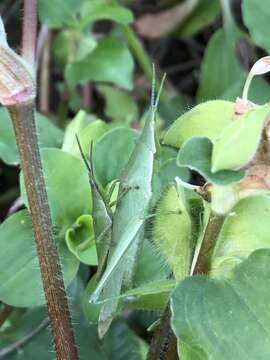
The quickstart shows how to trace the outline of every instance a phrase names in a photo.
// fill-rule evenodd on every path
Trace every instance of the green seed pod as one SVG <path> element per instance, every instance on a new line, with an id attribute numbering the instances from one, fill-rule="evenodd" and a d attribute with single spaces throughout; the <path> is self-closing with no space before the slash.
<path id="1" fill-rule="evenodd" d="M 191 221 L 184 199 L 184 195 L 181 189 L 174 185 L 171 186 L 165 191 L 157 205 L 156 214 L 153 224 L 152 237 L 157 246 L 163 254 L 171 267 L 178 282 L 182 280 L 188 275 L 190 266 L 192 248 L 191 243 Z"/>

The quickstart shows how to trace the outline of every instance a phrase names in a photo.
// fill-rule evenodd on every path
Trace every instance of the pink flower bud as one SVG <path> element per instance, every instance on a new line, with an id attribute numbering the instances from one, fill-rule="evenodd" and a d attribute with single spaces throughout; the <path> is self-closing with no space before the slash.
<path id="1" fill-rule="evenodd" d="M 5 106 L 11 106 L 26 103 L 32 101 L 35 97 L 36 93 L 34 75 L 29 67 L 23 59 L 23 58 L 16 54 L 9 46 L 6 39 L 6 35 L 1 17 L 0 18 L 0 103 Z"/>

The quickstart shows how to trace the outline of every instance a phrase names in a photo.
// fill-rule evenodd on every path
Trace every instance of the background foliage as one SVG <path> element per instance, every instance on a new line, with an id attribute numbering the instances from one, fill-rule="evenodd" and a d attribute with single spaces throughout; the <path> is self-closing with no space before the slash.
<path id="1" fill-rule="evenodd" d="M 183 189 L 182 181 L 196 185 L 213 184 L 221 202 L 226 201 L 246 175 L 246 165 L 253 159 L 262 137 L 269 105 L 265 105 L 242 116 L 238 122 L 232 122 L 236 97 L 240 97 L 249 69 L 255 61 L 270 51 L 269 8 L 264 1 L 250 0 L 219 1 L 209 0 L 113 1 L 109 0 L 39 0 L 38 93 L 36 118 L 47 190 L 67 289 L 69 295 L 81 359 L 108 360 L 145 360 L 154 326 L 170 297 L 173 313 L 172 325 L 178 340 L 183 360 L 203 359 L 268 359 L 270 350 L 269 267 L 270 246 L 268 231 L 270 204 L 268 188 L 252 197 L 241 194 L 230 210 L 235 216 L 227 216 L 208 264 L 210 276 L 188 277 L 209 217 L 209 203 L 190 189 Z M 46 360 L 54 358 L 43 293 L 24 184 L 11 122 L 7 110 L 0 108 L 0 217 L 0 359 Z M 124 177 L 128 184 L 136 180 L 141 186 L 136 193 L 133 187 L 121 204 L 125 210 L 120 217 L 118 238 L 122 228 L 134 230 L 129 221 L 142 214 L 135 203 L 143 207 L 152 190 L 151 200 L 144 215 L 145 231 L 140 235 L 143 243 L 133 274 L 132 286 L 126 284 L 116 293 L 110 293 L 108 303 L 115 302 L 114 322 L 102 340 L 98 336 L 98 316 L 105 303 L 88 303 L 96 285 L 95 275 L 98 259 L 93 221 L 93 198 L 87 174 L 74 135 L 79 137 L 83 150 L 89 158 L 90 145 L 93 141 L 93 163 L 96 180 L 113 213 L 117 214 L 116 199 L 123 189 L 118 181 Z M 20 1 L 1 0 L 0 6 L 10 45 L 16 49 L 20 49 Z M 148 115 L 153 61 L 156 65 L 158 86 L 165 71 L 167 78 L 160 100 L 155 126 L 152 130 Z M 253 80 L 248 99 L 260 105 L 269 101 L 269 79 L 266 75 Z M 125 263 L 122 267 L 123 279 L 127 278 Z M 130 251 L 130 258 L 135 259 L 137 253 Z M 143 128 L 149 132 L 139 137 Z M 135 152 L 133 166 L 129 159 Z M 175 176 L 181 183 L 175 184 Z"/>

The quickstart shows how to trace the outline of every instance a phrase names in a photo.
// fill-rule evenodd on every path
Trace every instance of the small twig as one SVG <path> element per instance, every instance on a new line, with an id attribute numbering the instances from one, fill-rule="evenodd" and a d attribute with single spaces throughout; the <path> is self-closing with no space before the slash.
<path id="1" fill-rule="evenodd" d="M 44 44 L 41 60 L 40 73 L 40 87 L 39 106 L 39 110 L 44 113 L 49 113 L 50 107 L 50 66 L 51 44 L 51 32 L 52 31 L 48 30 L 45 43 Z"/>
<path id="2" fill-rule="evenodd" d="M 46 318 L 32 331 L 31 332 L 12 344 L 0 349 L 0 360 L 8 355 L 9 355 L 17 350 L 21 347 L 27 344 L 30 340 L 44 329 L 49 325 L 49 320 L 50 319 Z"/>
<path id="3" fill-rule="evenodd" d="M 88 83 L 84 85 L 83 84 L 82 91 L 82 104 L 85 109 L 89 109 L 91 107 L 92 97 L 92 89 L 90 84 Z"/>
<path id="4" fill-rule="evenodd" d="M 3 325 L 11 313 L 13 309 L 13 307 L 9 305 L 5 304 L 4 307 L 0 313 L 0 328 Z"/>
<path id="5" fill-rule="evenodd" d="M 25 60 L 34 68 L 35 64 L 36 48 L 37 23 L 37 0 L 24 0 L 24 8 L 23 27 L 22 50 L 22 54 Z"/>
<path id="6" fill-rule="evenodd" d="M 48 35 L 49 37 L 50 30 L 47 25 L 45 25 L 43 24 L 40 29 L 39 33 L 38 34 L 36 52 L 36 68 L 38 69 L 40 64 L 43 52 L 44 47 L 47 41 Z"/>
<path id="7" fill-rule="evenodd" d="M 231 1 L 229 0 L 220 0 L 221 7 L 222 11 L 223 22 L 224 26 L 226 26 L 230 24 L 233 20 L 233 19 L 231 11 Z"/>

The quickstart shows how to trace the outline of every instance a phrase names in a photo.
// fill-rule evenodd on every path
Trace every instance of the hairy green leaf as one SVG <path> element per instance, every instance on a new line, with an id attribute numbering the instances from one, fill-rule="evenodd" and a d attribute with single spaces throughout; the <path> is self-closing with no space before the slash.
<path id="1" fill-rule="evenodd" d="M 214 143 L 212 159 L 212 171 L 215 172 L 222 170 L 233 170 L 238 169 L 244 166 L 249 162 L 250 162 L 255 155 L 261 139 L 261 135 L 269 114 L 270 114 L 270 107 L 268 104 L 250 111 L 241 116 L 241 117 L 225 127 L 219 137 Z"/>
<path id="2" fill-rule="evenodd" d="M 204 276 L 197 276 L 189 278 L 177 286 L 172 296 L 172 312 L 173 316 L 172 323 L 175 332 L 179 339 L 179 347 L 184 350 L 184 359 L 194 359 L 199 360 L 214 359 L 225 360 L 230 359 L 247 360 L 260 359 L 265 360 L 269 358 L 270 344 L 270 308 L 269 304 L 270 288 L 270 251 L 265 249 L 256 251 L 250 255 L 248 259 L 234 269 L 229 278 L 225 280 L 214 280 Z"/>
<path id="3" fill-rule="evenodd" d="M 220 100 L 212 100 L 198 105 L 182 115 L 170 126 L 164 137 L 163 142 L 168 145 L 180 148 L 186 140 L 194 136 L 207 137 L 212 140 L 216 139 L 220 134 L 224 127 L 232 121 L 234 110 L 234 103 L 232 102 Z"/>
<path id="4" fill-rule="evenodd" d="M 219 185 L 224 185 L 232 183 L 241 181 L 245 176 L 245 172 L 241 170 L 236 171 L 230 170 L 224 170 L 216 172 L 215 173 L 211 171 L 211 162 L 213 147 L 213 143 L 208 138 L 202 137 L 193 137 L 185 143 L 179 151 L 177 158 L 177 164 L 182 167 L 186 167 L 197 172 L 205 178 L 208 182 Z"/>
<path id="5" fill-rule="evenodd" d="M 249 197 L 242 200 L 232 209 L 230 214 L 226 219 L 212 254 L 210 264 L 209 263 L 211 276 L 217 277 L 228 276 L 228 272 L 238 263 L 243 261 L 252 251 L 262 248 L 270 248 L 270 242 L 268 230 L 269 225 L 270 203 L 270 197 L 266 195 L 261 195 L 259 196 Z"/>

